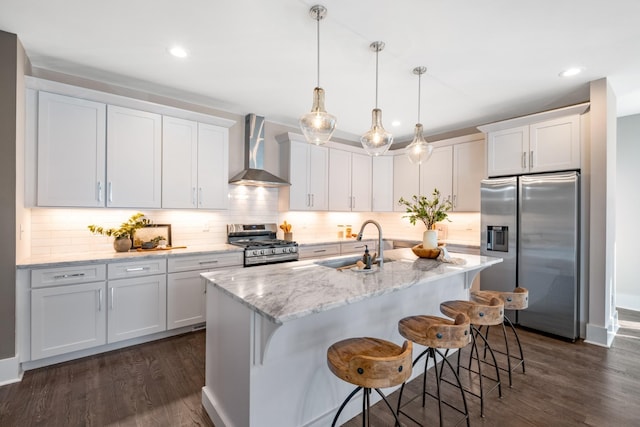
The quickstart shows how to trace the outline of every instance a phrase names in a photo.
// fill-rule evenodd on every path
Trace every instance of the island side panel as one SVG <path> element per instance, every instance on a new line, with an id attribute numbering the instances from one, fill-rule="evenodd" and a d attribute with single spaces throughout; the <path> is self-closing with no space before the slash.
<path id="1" fill-rule="evenodd" d="M 334 309 L 314 314 L 283 323 L 272 335 L 261 363 L 251 365 L 250 391 L 251 395 L 251 426 L 324 426 L 329 425 L 341 402 L 354 387 L 334 376 L 327 367 L 326 352 L 328 347 L 339 340 L 351 337 L 368 336 L 386 339 L 399 344 L 405 340 L 398 334 L 397 323 L 402 317 L 420 314 L 442 315 L 438 307 L 442 301 L 454 299 L 468 299 L 467 278 L 463 273 L 361 301 Z M 361 412 L 361 400 L 354 398 L 341 415 L 342 423 Z M 414 379 L 423 370 L 423 366 L 417 365 L 412 375 Z M 415 345 L 414 356 L 424 348 Z M 372 394 L 372 401 L 380 400 L 376 394 Z M 390 393 L 394 389 L 384 389 Z"/>
<path id="2" fill-rule="evenodd" d="M 207 320 L 206 343 L 205 382 L 202 397 L 202 403 L 216 427 L 241 427 L 250 425 L 250 370 L 252 350 L 253 322 L 253 311 L 232 298 L 208 282 L 206 296 L 206 306 Z"/>

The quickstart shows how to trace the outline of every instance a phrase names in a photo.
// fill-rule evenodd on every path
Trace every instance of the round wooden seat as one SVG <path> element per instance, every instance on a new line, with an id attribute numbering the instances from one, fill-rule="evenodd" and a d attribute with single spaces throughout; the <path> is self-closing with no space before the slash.
<path id="1" fill-rule="evenodd" d="M 395 386 L 403 383 L 411 374 L 412 343 L 406 340 L 402 347 L 388 341 L 374 338 L 363 337 L 361 338 L 352 338 L 337 342 L 330 347 L 327 352 L 327 360 L 329 368 L 336 376 L 349 383 L 366 388 L 382 388 Z"/>
<path id="2" fill-rule="evenodd" d="M 440 304 L 440 309 L 442 313 L 452 318 L 456 317 L 458 313 L 465 313 L 469 318 L 472 325 L 495 325 L 503 323 L 504 313 L 504 304 L 500 298 L 492 297 L 487 304 L 471 301 L 461 300 L 447 301 Z"/>
<path id="3" fill-rule="evenodd" d="M 470 343 L 471 337 L 469 333 L 469 317 L 463 313 L 458 313 L 454 320 L 444 318 L 435 316 L 421 315 L 407 317 L 400 320 L 398 325 L 399 333 L 405 338 L 411 341 L 427 347 L 454 349 L 464 347 Z"/>
<path id="4" fill-rule="evenodd" d="M 482 303 L 487 304 L 491 301 L 492 298 L 500 298 L 504 303 L 504 310 L 523 310 L 528 308 L 528 297 L 529 293 L 527 289 L 519 287 L 512 292 L 486 290 L 472 291 L 471 296 L 472 300 Z"/>
<path id="5" fill-rule="evenodd" d="M 342 403 L 333 420 L 331 427 L 335 426 L 342 411 L 347 404 L 359 390 L 364 389 L 363 396 L 363 425 L 367 425 L 369 421 L 370 394 L 372 388 L 378 393 L 393 415 L 396 426 L 401 427 L 397 415 L 384 395 L 378 388 L 390 387 L 402 384 L 410 377 L 412 369 L 412 352 L 413 344 L 409 341 L 405 341 L 402 347 L 388 341 L 375 338 L 362 337 L 346 339 L 338 342 L 329 347 L 327 351 L 327 364 L 332 373 L 343 380 L 357 386 Z"/>

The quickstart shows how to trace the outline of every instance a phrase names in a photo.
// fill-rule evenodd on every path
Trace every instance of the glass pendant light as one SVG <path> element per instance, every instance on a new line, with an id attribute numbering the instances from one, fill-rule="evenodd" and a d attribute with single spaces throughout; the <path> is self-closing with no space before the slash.
<path id="1" fill-rule="evenodd" d="M 378 55 L 380 51 L 384 49 L 384 42 L 377 41 L 370 44 L 370 48 L 376 53 L 376 90 L 375 107 L 372 111 L 372 128 L 361 137 L 361 143 L 364 149 L 372 156 L 377 156 L 386 152 L 389 148 L 393 141 L 393 136 L 384 130 L 382 123 L 382 111 L 378 107 Z"/>
<path id="2" fill-rule="evenodd" d="M 414 74 L 418 75 L 418 122 L 415 126 L 413 141 L 407 146 L 406 151 L 408 157 L 411 163 L 420 164 L 427 161 L 431 157 L 433 150 L 433 145 L 427 142 L 423 135 L 423 127 L 420 121 L 420 104 L 421 82 L 421 75 L 427 71 L 427 67 L 420 66 L 413 69 Z"/>
<path id="3" fill-rule="evenodd" d="M 300 127 L 308 142 L 318 145 L 324 144 L 329 141 L 336 127 L 336 117 L 326 112 L 324 105 L 324 91 L 320 86 L 320 35 L 319 24 L 320 20 L 325 18 L 327 10 L 324 6 L 316 5 L 311 7 L 309 14 L 317 23 L 317 87 L 314 88 L 313 95 L 313 105 L 310 113 L 303 115 L 299 120 Z"/>

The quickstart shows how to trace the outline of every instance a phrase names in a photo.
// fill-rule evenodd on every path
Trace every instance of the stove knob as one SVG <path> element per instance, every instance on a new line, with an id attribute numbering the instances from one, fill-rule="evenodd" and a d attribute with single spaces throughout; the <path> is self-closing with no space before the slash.
<path id="1" fill-rule="evenodd" d="M 260 252 L 260 255 L 264 255 L 265 253 L 265 251 L 263 250 L 258 251 Z"/>
<path id="2" fill-rule="evenodd" d="M 276 254 L 276 250 L 278 249 L 273 248 L 271 250 L 270 248 L 270 253 L 272 254 Z"/>

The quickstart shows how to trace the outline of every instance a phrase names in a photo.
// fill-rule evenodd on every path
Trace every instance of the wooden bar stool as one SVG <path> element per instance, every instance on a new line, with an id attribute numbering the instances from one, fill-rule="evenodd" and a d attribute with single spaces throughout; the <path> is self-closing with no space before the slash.
<path id="1" fill-rule="evenodd" d="M 406 340 L 402 347 L 388 341 L 374 338 L 363 337 L 346 339 L 333 344 L 327 351 L 327 362 L 331 372 L 341 379 L 357 386 L 347 397 L 341 405 L 332 422 L 332 427 L 336 425 L 339 416 L 346 405 L 359 390 L 363 389 L 363 426 L 369 425 L 369 409 L 370 405 L 369 396 L 371 389 L 376 390 L 395 417 L 396 426 L 400 426 L 398 417 L 386 398 L 379 388 L 396 386 L 404 383 L 411 374 L 412 343 Z"/>
<path id="2" fill-rule="evenodd" d="M 468 345 L 471 339 L 469 317 L 463 313 L 458 313 L 453 320 L 440 317 L 424 315 L 412 316 L 401 319 L 398 324 L 399 333 L 405 338 L 413 342 L 427 347 L 413 362 L 414 367 L 421 358 L 426 355 L 423 379 L 422 402 L 422 407 L 425 407 L 425 396 L 428 395 L 438 400 L 439 419 L 441 427 L 443 426 L 442 403 L 464 415 L 469 427 L 469 415 L 464 390 L 456 371 L 439 349 L 460 349 Z M 441 378 L 445 363 L 449 367 L 455 378 L 462 397 L 463 410 L 443 400 L 441 396 Z M 436 396 L 426 391 L 426 382 L 429 359 L 433 359 L 436 385 Z M 403 383 L 399 394 L 397 412 L 406 416 L 418 424 L 421 424 L 402 410 L 401 404 L 405 383 Z M 442 369 L 438 372 L 438 361 L 435 355 L 439 355 L 442 361 Z"/>
<path id="3" fill-rule="evenodd" d="M 519 287 L 512 292 L 507 292 L 487 290 L 481 291 L 471 291 L 471 300 L 486 304 L 493 298 L 500 298 L 504 303 L 504 309 L 517 311 L 528 308 L 528 289 Z M 507 355 L 507 368 L 501 367 L 501 370 L 508 372 L 509 386 L 512 387 L 512 373 L 517 367 L 521 365 L 523 374 L 525 373 L 525 361 L 522 348 L 517 331 L 509 317 L 505 314 L 504 319 L 513 333 L 518 347 L 519 355 L 512 355 L 510 351 L 507 335 L 507 331 L 503 321 L 502 326 L 505 348 L 505 352 L 495 349 L 495 352 Z M 490 327 L 487 325 L 484 336 L 487 341 Z M 518 360 L 516 364 L 512 364 L 512 359 Z"/>
<path id="4" fill-rule="evenodd" d="M 459 313 L 464 313 L 469 317 L 471 325 L 471 336 L 472 344 L 468 367 L 464 368 L 471 372 L 477 373 L 479 381 L 479 393 L 475 393 L 470 387 L 465 389 L 466 392 L 480 399 L 481 412 L 481 416 L 484 417 L 484 378 L 497 382 L 490 391 L 497 387 L 500 399 L 502 397 L 501 384 L 498 364 L 494 352 L 486 339 L 480 332 L 478 326 L 495 325 L 502 324 L 504 316 L 504 304 L 501 299 L 493 297 L 488 304 L 482 304 L 477 302 L 464 300 L 447 301 L 440 304 L 440 309 L 442 313 L 450 317 L 454 317 Z M 477 342 L 478 336 L 483 342 L 484 348 L 489 350 L 493 363 L 489 363 L 483 360 L 479 356 Z M 494 366 L 496 378 L 488 377 L 482 373 L 482 366 L 483 362 Z M 478 372 L 471 370 L 474 352 L 476 356 Z M 458 352 L 458 364 L 457 368 L 461 369 L 460 360 L 460 352 Z"/>

